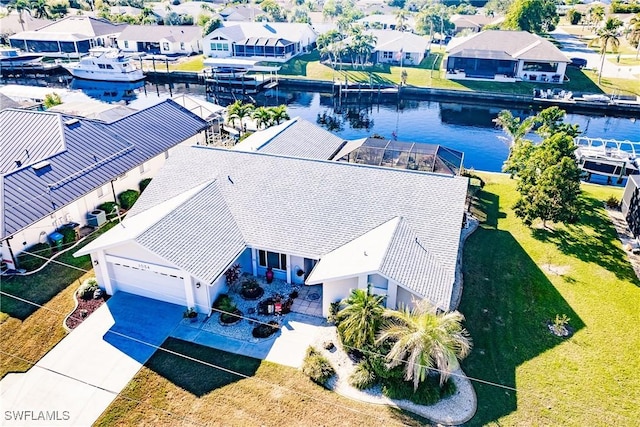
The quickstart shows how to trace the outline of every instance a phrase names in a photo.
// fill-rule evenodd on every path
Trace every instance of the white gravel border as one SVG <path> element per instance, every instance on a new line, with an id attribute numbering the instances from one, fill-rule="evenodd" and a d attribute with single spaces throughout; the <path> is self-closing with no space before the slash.
<path id="1" fill-rule="evenodd" d="M 408 400 L 399 400 L 391 399 L 383 395 L 380 385 L 363 391 L 349 385 L 348 379 L 356 366 L 343 349 L 338 338 L 336 327 L 326 328 L 316 339 L 312 346 L 330 361 L 337 374 L 325 384 L 328 388 L 345 397 L 367 403 L 392 406 L 412 412 L 439 424 L 448 425 L 458 425 L 469 421 L 475 414 L 477 407 L 477 398 L 471 382 L 460 368 L 453 372 L 450 378 L 457 385 L 455 394 L 432 405 L 428 406 L 416 404 Z M 336 347 L 331 351 L 324 349 L 324 342 L 332 342 Z"/>

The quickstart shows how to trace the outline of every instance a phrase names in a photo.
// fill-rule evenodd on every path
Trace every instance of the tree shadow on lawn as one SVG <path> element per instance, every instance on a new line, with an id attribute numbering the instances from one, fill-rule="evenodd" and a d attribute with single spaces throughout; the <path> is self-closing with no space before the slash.
<path id="1" fill-rule="evenodd" d="M 479 219 L 481 223 L 485 224 L 493 228 L 497 228 L 498 223 L 498 219 L 505 218 L 507 214 L 499 211 L 499 197 L 495 194 L 487 192 L 481 190 L 475 194 L 471 201 L 470 210 L 474 217 Z"/>
<path id="2" fill-rule="evenodd" d="M 556 230 L 544 229 L 535 229 L 532 233 L 533 237 L 542 242 L 549 242 L 555 244 L 561 252 L 589 263 L 594 263 L 613 273 L 620 279 L 629 281 L 638 285 L 639 281 L 620 244 L 617 233 L 614 227 L 605 211 L 601 201 L 595 198 L 583 196 L 583 206 L 579 223 L 572 225 L 562 226 Z"/>
<path id="3" fill-rule="evenodd" d="M 162 350 L 157 350 L 146 364 L 147 367 L 181 388 L 199 397 L 203 396 L 214 390 L 244 379 L 244 377 L 185 358 Z M 161 346 L 161 348 L 218 366 L 228 370 L 241 373 L 248 376 L 253 376 L 261 364 L 261 360 L 226 352 L 173 338 L 168 338 Z"/>
<path id="4" fill-rule="evenodd" d="M 470 355 L 462 364 L 465 371 L 469 376 L 515 388 L 526 387 L 526 384 L 517 384 L 515 376 L 517 367 L 561 343 L 563 339 L 550 334 L 547 324 L 558 314 L 565 314 L 571 319 L 570 326 L 576 331 L 585 327 L 583 322 L 525 251 L 509 232 L 482 226 L 468 239 L 464 249 L 464 291 L 459 309 L 466 317 L 466 325 L 474 342 L 474 348 Z M 484 425 L 495 421 L 517 409 L 517 397 L 514 391 L 485 384 L 474 382 L 478 400 L 478 410 L 469 425 Z M 495 202 L 486 193 L 482 196 L 491 202 L 490 207 L 497 206 L 497 196 Z M 494 214 L 490 214 L 488 223 L 493 223 Z"/>

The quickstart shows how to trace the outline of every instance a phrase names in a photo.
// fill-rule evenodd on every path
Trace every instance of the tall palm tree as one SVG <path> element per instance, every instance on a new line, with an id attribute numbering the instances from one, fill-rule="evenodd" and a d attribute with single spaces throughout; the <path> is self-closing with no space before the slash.
<path id="1" fill-rule="evenodd" d="M 23 13 L 26 11 L 30 13 L 31 9 L 30 4 L 28 0 L 17 0 L 13 3 L 11 3 L 6 6 L 7 12 L 10 13 L 14 10 L 18 12 L 18 20 L 21 25 L 22 30 L 25 31 L 24 24 Z"/>
<path id="2" fill-rule="evenodd" d="M 346 306 L 338 312 L 337 317 L 339 320 L 338 329 L 342 335 L 344 344 L 358 348 L 362 348 L 366 345 L 372 345 L 375 340 L 375 336 L 379 328 L 384 310 L 383 303 L 383 297 L 371 294 L 369 289 L 353 289 L 349 297 L 341 302 Z"/>
<path id="3" fill-rule="evenodd" d="M 621 41 L 618 38 L 619 29 L 623 24 L 620 20 L 614 17 L 609 17 L 605 23 L 605 25 L 597 31 L 597 37 L 590 43 L 592 44 L 597 43 L 600 47 L 601 59 L 601 63 L 598 80 L 599 85 L 601 82 L 605 58 L 609 44 L 611 45 L 613 51 L 617 52 Z"/>
<path id="4" fill-rule="evenodd" d="M 402 9 L 398 9 L 395 13 L 396 21 L 396 30 L 399 31 L 406 31 L 407 29 L 406 22 L 408 19 L 408 15 L 406 10 Z"/>
<path id="5" fill-rule="evenodd" d="M 509 137 L 511 139 L 510 144 L 511 146 L 515 145 L 529 133 L 535 124 L 535 117 L 528 117 L 522 121 L 520 117 L 514 117 L 510 110 L 502 110 L 499 114 L 493 121 L 495 123 L 502 128 L 502 129 Z"/>
<path id="6" fill-rule="evenodd" d="M 467 356 L 471 350 L 472 344 L 468 332 L 461 326 L 465 316 L 456 311 L 441 313 L 426 300 L 421 300 L 411 309 L 405 308 L 399 311 L 387 310 L 383 313 L 387 321 L 375 343 L 380 344 L 387 340 L 393 341 L 393 346 L 386 357 L 388 367 L 392 368 L 405 361 L 405 380 L 413 381 L 414 389 L 418 388 L 420 382 L 425 380 L 430 370 L 436 368 L 440 373 L 440 384 L 444 383 L 451 372 L 459 366 L 458 360 Z"/>
<path id="7" fill-rule="evenodd" d="M 30 0 L 30 7 L 33 13 L 35 18 L 46 19 L 50 18 L 49 7 L 47 0 Z"/>
<path id="8" fill-rule="evenodd" d="M 286 105 L 278 105 L 280 106 L 275 106 L 270 109 L 271 118 L 275 124 L 280 124 L 282 120 L 283 121 L 285 120 L 289 120 L 290 118 L 289 114 L 288 114 Z"/>
<path id="9" fill-rule="evenodd" d="M 252 118 L 256 121 L 256 125 L 258 129 L 264 126 L 265 128 L 269 126 L 271 122 L 272 118 L 272 114 L 270 110 L 264 107 L 259 107 L 252 112 Z"/>
<path id="10" fill-rule="evenodd" d="M 629 41 L 632 46 L 636 46 L 636 61 L 640 53 L 640 13 L 638 13 L 630 19 L 629 24 L 629 33 L 628 37 Z"/>

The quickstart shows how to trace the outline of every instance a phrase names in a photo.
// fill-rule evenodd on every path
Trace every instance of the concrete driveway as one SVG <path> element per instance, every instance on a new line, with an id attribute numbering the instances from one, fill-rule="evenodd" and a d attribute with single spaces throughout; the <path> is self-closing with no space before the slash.
<path id="1" fill-rule="evenodd" d="M 97 419 L 155 351 L 154 345 L 160 345 L 180 322 L 184 307 L 119 292 L 66 337 L 25 374 L 8 374 L 0 383 L 0 426 L 89 426 Z"/>
<path id="2" fill-rule="evenodd" d="M 601 65 L 601 55 L 588 47 L 585 43 L 581 41 L 575 36 L 557 27 L 551 34 L 561 45 L 561 50 L 570 58 L 582 58 L 587 60 L 587 68 L 599 70 Z M 640 66 L 622 66 L 613 63 L 605 58 L 602 76 L 604 77 L 623 78 L 630 79 L 634 78 L 640 74 Z"/>

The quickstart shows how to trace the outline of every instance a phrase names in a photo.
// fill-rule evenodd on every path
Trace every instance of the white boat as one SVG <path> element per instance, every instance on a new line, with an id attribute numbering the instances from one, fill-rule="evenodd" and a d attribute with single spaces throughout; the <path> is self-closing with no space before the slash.
<path id="1" fill-rule="evenodd" d="M 145 77 L 142 71 L 133 64 L 130 57 L 128 57 L 118 49 L 112 48 L 94 48 L 89 51 L 90 55 L 81 58 L 79 62 L 63 64 L 63 67 L 69 71 L 74 77 L 89 80 L 127 82 L 133 82 L 141 80 Z"/>
<path id="2" fill-rule="evenodd" d="M 18 48 L 0 48 L 0 65 L 3 67 L 13 67 L 26 65 L 30 65 L 38 62 L 42 60 L 42 55 L 36 54 L 25 53 L 21 53 Z"/>
<path id="3" fill-rule="evenodd" d="M 640 173 L 638 166 L 638 160 L 633 151 L 626 151 L 619 148 L 614 148 L 604 145 L 578 145 L 575 152 L 579 166 L 584 172 L 610 177 L 621 178 L 631 175 L 636 175 Z"/>

